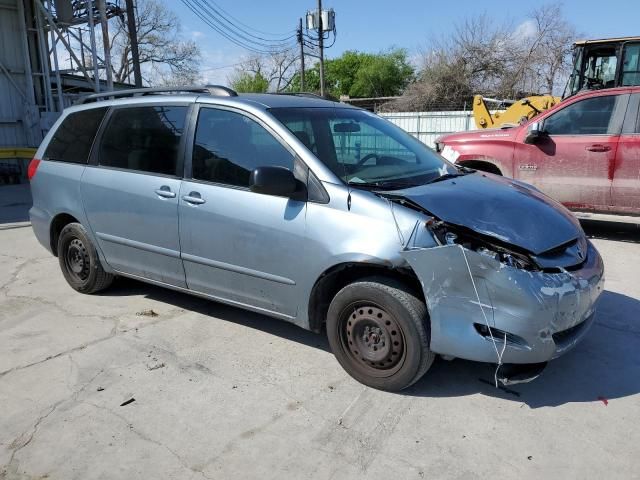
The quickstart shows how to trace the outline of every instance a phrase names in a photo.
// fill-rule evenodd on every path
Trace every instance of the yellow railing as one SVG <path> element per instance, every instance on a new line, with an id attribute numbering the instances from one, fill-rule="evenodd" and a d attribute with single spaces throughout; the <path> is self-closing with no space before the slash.
<path id="1" fill-rule="evenodd" d="M 19 158 L 26 159 L 30 159 L 34 157 L 37 149 L 28 147 L 2 147 L 0 150 L 0 159 L 14 159 Z"/>

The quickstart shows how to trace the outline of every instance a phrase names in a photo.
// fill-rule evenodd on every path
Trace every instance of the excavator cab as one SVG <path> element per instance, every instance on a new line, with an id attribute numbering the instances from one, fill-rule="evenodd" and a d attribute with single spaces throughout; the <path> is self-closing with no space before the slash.
<path id="1" fill-rule="evenodd" d="M 628 37 L 626 38 L 580 41 L 574 44 L 573 69 L 562 99 L 572 96 L 582 90 L 588 90 L 640 85 L 640 37 Z"/>
<path id="2" fill-rule="evenodd" d="M 521 123 L 554 106 L 564 99 L 584 90 L 603 89 L 624 86 L 640 86 L 640 36 L 620 38 L 580 41 L 574 43 L 573 69 L 562 98 L 549 95 L 535 95 L 519 100 L 496 100 L 478 95 L 474 96 L 473 115 L 477 129 L 494 128 L 504 128 Z M 490 112 L 489 103 L 497 104 L 497 111 Z"/>

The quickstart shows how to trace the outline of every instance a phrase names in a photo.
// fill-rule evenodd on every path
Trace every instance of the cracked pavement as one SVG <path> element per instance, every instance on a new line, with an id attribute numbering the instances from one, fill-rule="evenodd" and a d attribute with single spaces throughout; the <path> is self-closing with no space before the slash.
<path id="1" fill-rule="evenodd" d="M 640 415 L 640 229 L 588 228 L 605 260 L 607 281 L 596 324 L 584 342 L 574 351 L 551 363 L 540 378 L 531 384 L 512 387 L 516 394 L 498 390 L 480 380 L 493 379 L 492 367 L 459 360 L 438 360 L 422 381 L 399 395 L 364 388 L 345 374 L 331 355 L 324 337 L 267 317 L 121 278 L 105 293 L 89 297 L 75 292 L 64 281 L 56 260 L 37 243 L 29 227 L 0 229 L 0 479 L 146 479 L 317 478 L 321 479 L 382 478 L 481 478 L 492 476 L 531 478 L 640 478 L 637 419 Z"/>

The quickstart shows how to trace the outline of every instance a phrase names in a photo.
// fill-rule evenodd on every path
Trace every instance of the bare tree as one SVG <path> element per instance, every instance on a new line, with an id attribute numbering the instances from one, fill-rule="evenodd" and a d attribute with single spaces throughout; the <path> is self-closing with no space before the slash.
<path id="1" fill-rule="evenodd" d="M 249 78 L 260 79 L 265 79 L 267 83 L 267 89 L 276 92 L 281 92 L 287 89 L 290 85 L 298 68 L 299 58 L 293 50 L 280 51 L 265 55 L 254 55 L 247 60 L 236 67 L 234 73 L 229 79 L 230 84 L 234 84 L 241 80 L 245 81 Z"/>
<path id="2" fill-rule="evenodd" d="M 196 43 L 191 40 L 184 41 L 180 36 L 181 26 L 178 18 L 165 4 L 162 0 L 138 0 L 135 20 L 138 34 L 139 54 L 143 80 L 149 84 L 159 83 L 166 84 L 185 84 L 194 83 L 199 78 L 199 66 L 200 50 Z M 111 35 L 111 46 L 114 80 L 121 82 L 125 81 L 132 75 L 133 67 L 130 42 L 125 18 L 119 18 L 116 22 L 116 27 Z"/>
<path id="3" fill-rule="evenodd" d="M 558 91 L 566 76 L 570 63 L 570 54 L 576 35 L 575 29 L 564 19 L 560 5 L 555 3 L 540 7 L 532 12 L 526 21 L 514 27 L 513 23 L 497 23 L 485 15 L 470 18 L 457 25 L 453 33 L 445 38 L 431 41 L 429 47 L 423 55 L 423 65 L 416 82 L 408 87 L 403 97 L 386 108 L 390 109 L 421 109 L 436 104 L 448 104 L 460 106 L 471 101 L 473 94 L 482 94 L 505 98 L 518 99 L 533 93 L 550 93 Z"/>
<path id="4" fill-rule="evenodd" d="M 563 18 L 560 4 L 552 4 L 535 9 L 530 15 L 535 22 L 538 32 L 543 32 L 537 46 L 534 63 L 537 67 L 534 72 L 537 76 L 543 80 L 545 91 L 551 93 L 560 85 L 565 83 L 570 72 L 571 62 L 572 45 L 578 35 L 575 28 Z"/>

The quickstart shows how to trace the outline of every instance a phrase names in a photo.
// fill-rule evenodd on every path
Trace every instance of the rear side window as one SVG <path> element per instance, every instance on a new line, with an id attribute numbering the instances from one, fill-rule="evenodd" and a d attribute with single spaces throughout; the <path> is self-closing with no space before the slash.
<path id="1" fill-rule="evenodd" d="M 174 175 L 178 174 L 177 170 L 180 140 L 183 135 L 187 106 L 149 106 L 140 107 L 115 109 L 102 136 L 99 152 L 99 165 L 160 174 Z"/>
<path id="2" fill-rule="evenodd" d="M 238 113 L 210 108 L 201 108 L 199 115 L 196 131 L 192 161 L 193 178 L 218 183 L 248 188 L 251 171 L 260 166 L 281 166 L 293 171 L 294 156 L 262 126 L 253 120 Z"/>
<path id="3" fill-rule="evenodd" d="M 57 161 L 81 164 L 87 164 L 92 145 L 97 131 L 104 116 L 107 110 L 106 107 L 85 110 L 69 114 L 63 121 L 55 132 L 43 156 L 45 160 L 53 160 Z"/>
<path id="4" fill-rule="evenodd" d="M 551 135 L 591 135 L 614 134 L 620 133 L 614 131 L 613 113 L 618 101 L 622 99 L 622 96 L 611 96 L 599 96 L 578 101 L 562 109 L 546 118 L 544 122 L 544 130 Z"/>

